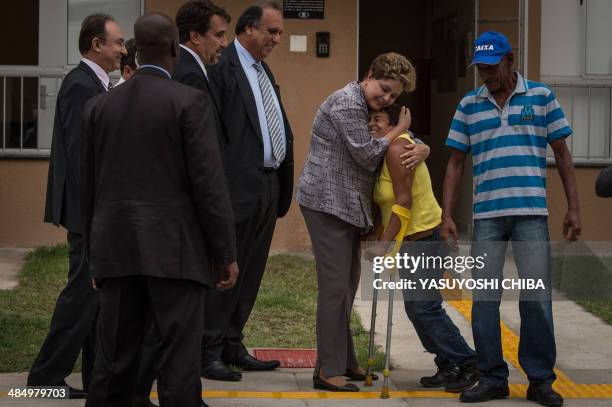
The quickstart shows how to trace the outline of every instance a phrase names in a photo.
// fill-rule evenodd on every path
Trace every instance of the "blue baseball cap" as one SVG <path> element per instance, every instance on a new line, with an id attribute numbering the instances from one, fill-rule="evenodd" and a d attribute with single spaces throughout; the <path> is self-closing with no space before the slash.
<path id="1" fill-rule="evenodd" d="M 470 65 L 479 64 L 495 65 L 499 63 L 504 56 L 512 51 L 512 49 L 507 38 L 502 34 L 498 32 L 489 31 L 480 35 L 475 41 L 474 56 Z"/>

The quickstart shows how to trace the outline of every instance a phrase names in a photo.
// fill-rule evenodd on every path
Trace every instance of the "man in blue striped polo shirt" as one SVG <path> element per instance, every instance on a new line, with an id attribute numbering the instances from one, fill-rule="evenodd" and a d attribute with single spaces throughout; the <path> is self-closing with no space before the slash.
<path id="1" fill-rule="evenodd" d="M 542 278 L 547 289 L 545 295 L 527 301 L 525 292 L 521 293 L 520 311 L 521 329 L 519 360 L 530 381 L 527 398 L 547 406 L 561 406 L 564 399 L 550 387 L 556 378 L 553 371 L 556 355 L 550 292 L 550 257 L 546 194 L 546 148 L 548 143 L 553 150 L 567 199 L 568 209 L 563 225 L 565 240 L 577 240 L 581 230 L 576 182 L 571 155 L 564 140 L 572 131 L 554 94 L 546 85 L 528 80 L 512 69 L 513 59 L 512 49 L 506 37 L 497 32 L 485 32 L 476 40 L 473 62 L 484 85 L 466 95 L 457 106 L 446 144 L 452 149 L 444 183 L 442 238 L 457 237 L 457 228 L 452 218 L 467 152 L 472 154 L 474 185 L 474 230 L 472 251 L 480 253 L 484 249 L 488 255 L 485 269 L 479 272 L 478 278 L 501 278 L 507 243 L 511 239 L 520 278 Z M 464 402 L 479 402 L 508 396 L 508 367 L 502 355 L 499 308 L 502 291 L 496 290 L 485 294 L 473 291 L 472 328 L 479 364 L 480 380 L 477 386 L 462 393 L 460 399 Z"/>

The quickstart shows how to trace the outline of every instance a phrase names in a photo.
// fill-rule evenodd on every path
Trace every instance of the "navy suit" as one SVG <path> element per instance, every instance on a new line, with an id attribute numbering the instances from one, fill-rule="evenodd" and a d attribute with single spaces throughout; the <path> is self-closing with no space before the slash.
<path id="1" fill-rule="evenodd" d="M 81 219 L 79 189 L 80 149 L 82 136 L 81 117 L 84 106 L 89 99 L 107 90 L 90 67 L 81 61 L 63 80 L 57 99 L 49 166 L 45 213 L 44 221 L 62 226 L 68 231 L 69 257 L 68 283 L 58 298 L 48 334 L 30 371 L 27 381 L 29 385 L 60 385 L 71 372 L 81 349 L 83 350 L 82 363 L 82 376 L 84 389 L 88 388 L 90 377 L 95 355 L 95 323 L 98 307 L 98 296 L 92 288 L 86 261 L 83 256 L 83 231 Z"/>
<path id="2" fill-rule="evenodd" d="M 235 288 L 222 292 L 212 290 L 206 295 L 205 327 L 204 331 L 203 350 L 204 366 L 215 360 L 223 360 L 228 363 L 233 363 L 247 352 L 242 342 L 244 328 L 255 302 L 265 267 L 277 217 L 285 216 L 289 208 L 293 192 L 293 135 L 282 104 L 278 87 L 268 66 L 261 62 L 274 89 L 281 108 L 286 140 L 286 156 L 277 171 L 264 169 L 262 135 L 254 96 L 238 56 L 235 44 L 231 43 L 223 53 L 218 64 L 208 67 L 210 88 L 219 108 L 220 118 L 230 146 L 224 157 L 224 163 L 236 225 L 239 274 Z"/>

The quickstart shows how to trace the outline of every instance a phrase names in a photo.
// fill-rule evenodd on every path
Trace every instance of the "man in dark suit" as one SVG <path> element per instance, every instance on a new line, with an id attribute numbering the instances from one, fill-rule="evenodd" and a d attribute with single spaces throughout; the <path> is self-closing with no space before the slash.
<path id="1" fill-rule="evenodd" d="M 282 10 L 276 2 L 260 1 L 243 12 L 236 24 L 236 39 L 223 53 L 218 64 L 210 66 L 209 78 L 212 90 L 220 103 L 221 118 L 227 132 L 230 147 L 224 162 L 228 178 L 236 225 L 239 264 L 242 271 L 234 289 L 222 292 L 213 291 L 206 295 L 205 328 L 203 344 L 203 375 L 214 379 L 236 380 L 226 373 L 228 364 L 238 365 L 244 370 L 272 370 L 279 366 L 279 361 L 260 361 L 251 356 L 242 342 L 243 330 L 255 302 L 265 267 L 277 217 L 286 215 L 291 201 L 293 180 L 293 137 L 274 78 L 269 68 L 263 61 L 279 42 L 283 27 Z"/>
<path id="2" fill-rule="evenodd" d="M 175 21 L 179 31 L 180 47 L 180 56 L 173 74 L 173 79 L 181 83 L 201 90 L 212 97 L 218 129 L 217 133 L 219 140 L 222 155 L 226 154 L 229 147 L 225 128 L 219 117 L 219 101 L 210 89 L 206 65 L 212 65 L 218 63 L 219 59 L 227 45 L 226 33 L 228 23 L 232 20 L 225 10 L 208 0 L 190 0 L 181 6 L 176 15 Z"/>
<path id="3" fill-rule="evenodd" d="M 136 380 L 148 315 L 161 345 L 157 355 L 158 389 L 161 406 L 201 406 L 200 351 L 205 286 L 226 290 L 234 285 L 238 272 L 236 257 L 234 222 L 217 141 L 214 114 L 209 97 L 202 92 L 172 81 L 170 76 L 179 54 L 177 29 L 170 18 L 160 13 L 151 13 L 139 18 L 134 27 L 137 51 L 141 66 L 130 80 L 107 94 L 96 97 L 86 105 L 83 117 L 84 137 L 81 156 L 81 184 L 86 250 L 91 273 L 100 294 L 99 334 L 100 344 L 86 406 L 130 406 Z"/>
<path id="4" fill-rule="evenodd" d="M 200 90 L 208 95 L 207 99 L 214 111 L 214 117 L 217 130 L 215 135 L 211 134 L 205 135 L 217 137 L 222 154 L 227 154 L 228 143 L 225 130 L 219 117 L 217 102 L 211 99 L 212 95 L 208 84 L 206 65 L 217 63 L 220 55 L 227 45 L 227 41 L 225 35 L 230 17 L 224 9 L 217 6 L 208 0 L 190 0 L 181 6 L 177 12 L 175 20 L 179 32 L 180 50 L 179 57 L 171 77 L 176 81 Z M 132 407 L 149 407 L 156 406 L 149 400 L 149 394 L 156 376 L 154 365 L 159 346 L 157 338 L 150 334 L 150 339 L 146 342 L 143 352 L 143 357 L 133 400 Z M 240 373 L 227 368 L 223 375 L 233 375 L 237 381 L 241 377 Z"/>
<path id="5" fill-rule="evenodd" d="M 55 386 L 66 385 L 65 378 L 71 373 L 80 351 L 83 350 L 82 363 L 82 375 L 84 390 L 88 388 L 91 369 L 93 365 L 95 336 L 93 330 L 98 309 L 98 298 L 91 286 L 86 261 L 83 257 L 83 234 L 79 198 L 79 157 L 81 137 L 81 115 L 83 107 L 90 98 L 105 92 L 110 86 L 108 73 L 119 68 L 122 55 L 126 53 L 123 36 L 120 27 L 109 15 L 95 14 L 84 19 L 79 36 L 79 49 L 84 59 L 63 80 L 57 100 L 48 179 L 45 215 L 45 222 L 61 225 L 68 231 L 69 257 L 68 283 L 59 295 L 48 334 L 30 371 L 27 382 L 30 386 Z M 70 388 L 70 398 L 83 398 L 87 395 L 82 391 Z"/>
<path id="6" fill-rule="evenodd" d="M 125 42 L 126 54 L 122 56 L 121 60 L 120 67 L 121 76 L 119 80 L 114 86 L 117 86 L 123 83 L 127 80 L 131 78 L 137 68 L 136 56 L 135 41 L 133 37 Z"/>

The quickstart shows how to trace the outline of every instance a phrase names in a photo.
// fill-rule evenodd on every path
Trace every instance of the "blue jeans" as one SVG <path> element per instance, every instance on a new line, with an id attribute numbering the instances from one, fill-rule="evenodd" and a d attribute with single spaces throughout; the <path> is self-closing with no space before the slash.
<path id="1" fill-rule="evenodd" d="M 549 236 L 546 216 L 509 216 L 474 220 L 474 232 L 472 248 L 472 255 L 477 256 L 487 252 L 485 268 L 477 273 L 473 273 L 474 278 L 503 279 L 503 268 L 508 240 L 512 241 L 513 251 L 519 278 L 531 278 L 542 279 L 547 290 L 535 297 L 530 293 L 522 291 L 519 303 L 519 309 L 521 320 L 519 350 L 519 363 L 532 383 L 551 383 L 557 378 L 553 370 L 556 359 L 556 348 L 554 334 L 550 281 L 551 276 Z M 508 380 L 508 367 L 503 358 L 501 339 L 499 306 L 501 301 L 501 289 L 482 292 L 473 291 L 474 299 L 472 310 L 472 327 L 480 374 L 480 381 L 487 384 L 506 385 Z"/>
<path id="2" fill-rule="evenodd" d="M 466 342 L 459 330 L 447 314 L 442 305 L 443 298 L 438 291 L 416 292 L 409 290 L 404 290 L 404 304 L 407 315 L 412 323 L 421 342 L 426 351 L 435 355 L 434 363 L 440 368 L 455 366 L 476 365 L 476 355 Z M 440 240 L 439 230 L 435 230 L 433 235 L 414 242 L 403 244 L 401 252 L 419 256 L 445 256 L 445 246 Z M 422 267 L 415 273 L 411 275 L 401 268 L 399 273 L 401 278 L 412 279 L 425 277 L 438 279 L 442 277 L 444 269 L 429 269 Z"/>

